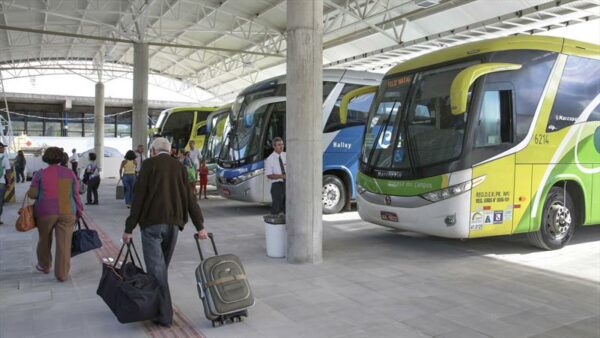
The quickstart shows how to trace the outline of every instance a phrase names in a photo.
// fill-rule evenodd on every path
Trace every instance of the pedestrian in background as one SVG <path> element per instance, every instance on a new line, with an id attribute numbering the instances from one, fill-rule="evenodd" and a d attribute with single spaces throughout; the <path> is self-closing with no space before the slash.
<path id="1" fill-rule="evenodd" d="M 147 157 L 145 153 L 145 149 L 144 145 L 140 144 L 139 144 L 136 149 L 136 174 L 137 172 L 138 174 L 141 169 L 143 161 L 144 161 Z"/>
<path id="2" fill-rule="evenodd" d="M 204 193 L 204 198 L 207 199 L 207 187 L 209 170 L 206 164 L 206 160 L 202 158 L 202 160 L 199 172 L 200 172 L 200 185 L 199 198 L 201 198 L 203 191 Z"/>
<path id="3" fill-rule="evenodd" d="M 125 201 L 127 208 L 130 208 L 133 195 L 133 190 L 136 179 L 136 170 L 137 166 L 136 161 L 136 155 L 134 151 L 130 150 L 125 154 L 125 158 L 122 162 L 119 171 L 120 177 L 123 183 L 124 188 L 125 192 Z"/>
<path id="4" fill-rule="evenodd" d="M 24 173 L 26 166 L 26 160 L 24 154 L 22 150 L 19 150 L 16 157 L 15 161 L 16 181 L 17 183 L 21 183 L 25 182 L 25 177 Z"/>
<path id="5" fill-rule="evenodd" d="M 77 218 L 82 216 L 83 209 L 79 195 L 79 183 L 72 170 L 58 165 L 63 158 L 64 152 L 56 147 L 50 147 L 45 150 L 42 160 L 49 166 L 37 172 L 33 178 L 27 194 L 31 199 L 37 199 L 34 208 L 37 228 L 39 233 L 39 238 L 37 246 L 37 260 L 36 269 L 46 274 L 50 272 L 52 261 L 52 251 L 53 231 L 56 238 L 55 273 L 56 279 L 62 282 L 68 279 L 70 267 L 72 231 Z"/>
<path id="6" fill-rule="evenodd" d="M 5 148 L 4 144 L 0 142 L 0 218 L 1 219 L 5 197 L 5 195 L 10 179 L 8 174 L 9 174 L 11 170 L 11 166 L 9 161 L 8 154 L 5 153 Z M 0 219 L 0 221 L 0 225 L 4 223 Z"/>
<path id="7" fill-rule="evenodd" d="M 70 158 L 71 167 L 77 179 L 79 179 L 78 170 L 77 172 L 78 168 L 79 157 L 76 151 L 76 149 L 72 149 L 72 154 Z"/>
<path id="8" fill-rule="evenodd" d="M 161 307 L 159 317 L 153 322 L 162 326 L 171 326 L 173 319 L 173 312 L 168 281 L 168 267 L 177 241 L 178 231 L 182 231 L 190 216 L 198 235 L 202 239 L 206 239 L 208 235 L 203 224 L 203 216 L 194 196 L 188 188 L 186 171 L 179 161 L 170 156 L 171 145 L 167 139 L 161 137 L 154 140 L 150 149 L 152 157 L 145 161 L 136 183 L 130 214 L 126 221 L 126 226 L 122 238 L 124 243 L 128 243 L 131 238 L 134 228 L 139 224 L 141 230 L 143 253 L 148 272 L 156 278 L 161 286 Z"/>
<path id="9" fill-rule="evenodd" d="M 97 158 L 95 153 L 90 152 L 88 156 L 90 162 L 87 166 L 85 170 L 86 179 L 87 189 L 87 198 L 86 205 L 98 205 L 98 190 L 100 182 L 100 169 L 97 164 L 96 161 Z"/>

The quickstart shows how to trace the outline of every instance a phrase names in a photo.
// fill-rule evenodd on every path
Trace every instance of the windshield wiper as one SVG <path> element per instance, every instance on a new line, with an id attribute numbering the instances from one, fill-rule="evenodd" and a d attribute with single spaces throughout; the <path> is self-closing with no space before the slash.
<path id="1" fill-rule="evenodd" d="M 385 121 L 385 125 L 382 125 L 382 127 L 378 132 L 374 140 L 373 148 L 372 148 L 368 158 L 367 160 L 367 164 L 372 163 L 372 159 L 374 155 L 376 148 L 377 143 L 382 134 L 384 130 L 387 130 L 390 123 L 392 113 L 396 107 L 396 105 L 400 104 L 400 102 L 399 101 L 395 101 L 388 114 Z M 392 146 L 392 157 L 393 155 L 393 146 L 392 142 L 390 142 L 390 146 Z M 393 156 L 392 158 L 392 163 L 393 161 Z"/>

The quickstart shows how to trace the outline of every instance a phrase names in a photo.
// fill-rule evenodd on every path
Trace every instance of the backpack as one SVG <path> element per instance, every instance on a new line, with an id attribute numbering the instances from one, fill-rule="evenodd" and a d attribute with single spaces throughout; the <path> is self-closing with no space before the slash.
<path id="1" fill-rule="evenodd" d="M 186 168 L 188 176 L 188 182 L 195 182 L 196 180 L 196 170 L 193 164 L 188 165 L 190 166 L 186 166 Z"/>

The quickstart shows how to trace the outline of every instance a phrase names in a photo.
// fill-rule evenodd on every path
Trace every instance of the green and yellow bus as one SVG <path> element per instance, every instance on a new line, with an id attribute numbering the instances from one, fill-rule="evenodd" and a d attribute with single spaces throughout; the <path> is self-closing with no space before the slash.
<path id="1" fill-rule="evenodd" d="M 229 118 L 232 111 L 232 102 L 219 108 L 210 114 L 209 115 L 206 120 L 206 134 L 201 154 L 202 159 L 206 160 L 206 163 L 209 170 L 208 183 L 211 185 L 216 185 L 216 179 L 217 161 L 219 157 L 222 146 L 229 129 Z"/>
<path id="2" fill-rule="evenodd" d="M 179 107 L 177 108 L 170 108 L 162 111 L 157 122 L 156 127 L 153 131 L 157 136 L 161 136 L 167 138 L 176 149 L 189 149 L 189 141 L 194 140 L 197 148 L 200 149 L 204 143 L 206 132 L 206 120 L 209 114 L 219 107 Z"/>
<path id="3" fill-rule="evenodd" d="M 600 224 L 600 66 L 600 46 L 561 38 L 534 36 L 514 36 L 472 43 L 446 49 L 412 59 L 393 68 L 386 74 L 371 108 L 363 139 L 357 188 L 359 214 L 366 221 L 394 228 L 445 237 L 461 239 L 521 233 L 527 233 L 533 244 L 544 249 L 557 249 L 566 245 L 573 235 L 576 225 Z"/>

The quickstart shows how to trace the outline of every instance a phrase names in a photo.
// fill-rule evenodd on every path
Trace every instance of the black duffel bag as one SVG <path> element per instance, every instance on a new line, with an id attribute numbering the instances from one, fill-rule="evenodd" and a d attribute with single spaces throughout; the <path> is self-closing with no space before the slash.
<path id="1" fill-rule="evenodd" d="M 109 307 L 121 323 L 128 323 L 155 319 L 159 316 L 160 302 L 160 286 L 154 276 L 144 272 L 142 265 L 132 240 L 123 245 L 114 264 L 107 263 L 103 263 L 103 270 L 97 291 L 97 293 Z M 125 248 L 126 252 L 121 266 L 117 265 Z M 133 257 L 132 250 L 137 259 L 137 265 Z"/>
<path id="2" fill-rule="evenodd" d="M 100 239 L 96 230 L 89 229 L 88 225 L 82 217 L 76 223 L 74 232 L 72 236 L 71 257 L 73 257 L 82 253 L 102 247 L 102 243 Z M 83 230 L 81 226 L 82 222 L 84 226 Z"/>

